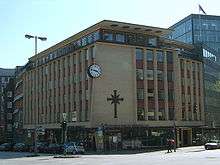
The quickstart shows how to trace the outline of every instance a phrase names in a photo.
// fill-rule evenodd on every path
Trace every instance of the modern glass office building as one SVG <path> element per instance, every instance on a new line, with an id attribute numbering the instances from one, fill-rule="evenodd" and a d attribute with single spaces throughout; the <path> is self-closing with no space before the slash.
<path id="1" fill-rule="evenodd" d="M 169 28 L 173 30 L 168 36 L 168 38 L 173 39 L 187 43 L 196 44 L 201 44 L 203 50 L 204 72 L 205 96 L 205 103 L 206 121 L 206 125 L 213 127 L 220 127 L 220 16 L 206 15 L 195 14 L 191 14 Z"/>

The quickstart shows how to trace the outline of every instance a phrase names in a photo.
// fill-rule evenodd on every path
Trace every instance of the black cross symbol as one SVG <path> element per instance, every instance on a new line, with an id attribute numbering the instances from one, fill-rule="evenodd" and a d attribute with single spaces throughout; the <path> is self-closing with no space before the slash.
<path id="1" fill-rule="evenodd" d="M 111 104 L 114 104 L 114 118 L 117 118 L 117 104 L 121 104 L 120 103 L 119 101 L 123 101 L 124 99 L 123 98 L 119 98 L 120 94 L 117 95 L 117 90 L 113 90 L 114 94 L 113 96 L 111 93 L 111 98 L 107 98 L 107 101 L 111 101 Z"/>

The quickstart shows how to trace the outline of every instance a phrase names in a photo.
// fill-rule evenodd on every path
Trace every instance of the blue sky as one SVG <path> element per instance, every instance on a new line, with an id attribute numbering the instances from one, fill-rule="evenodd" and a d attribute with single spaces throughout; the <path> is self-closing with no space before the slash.
<path id="1" fill-rule="evenodd" d="M 156 26 L 166 28 L 183 18 L 192 13 L 199 13 L 198 4 L 202 6 L 206 13 L 212 15 L 220 15 L 220 0 L 0 0 L 0 18 L 1 22 L 0 31 L 0 68 L 13 68 L 18 65 L 24 65 L 28 60 L 28 58 L 34 55 L 34 40 L 29 40 L 24 37 L 25 34 L 28 34 L 47 37 L 48 41 L 38 41 L 38 52 L 42 51 L 57 43 L 94 24 L 104 19 L 108 19 L 152 26 Z"/>

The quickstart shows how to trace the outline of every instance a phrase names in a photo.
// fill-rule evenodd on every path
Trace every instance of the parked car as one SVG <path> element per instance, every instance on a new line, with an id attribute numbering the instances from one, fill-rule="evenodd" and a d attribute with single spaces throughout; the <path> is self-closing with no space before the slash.
<path id="1" fill-rule="evenodd" d="M 218 140 L 210 140 L 209 142 L 205 144 L 205 149 L 207 150 L 212 149 L 216 149 L 220 148 L 220 141 Z"/>
<path id="2" fill-rule="evenodd" d="M 42 153 L 47 151 L 48 143 L 46 142 L 38 142 L 36 143 L 37 151 L 38 152 Z M 30 152 L 34 152 L 35 150 L 35 145 L 34 145 L 30 147 Z"/>
<path id="3" fill-rule="evenodd" d="M 52 154 L 58 153 L 62 153 L 63 151 L 63 145 L 58 144 L 54 143 L 50 144 L 49 145 L 47 148 L 47 152 L 50 153 L 54 153 Z"/>
<path id="4" fill-rule="evenodd" d="M 85 149 L 84 148 L 83 143 L 77 142 L 79 143 L 75 142 L 69 142 L 65 144 L 64 145 L 64 152 L 68 154 L 84 154 L 85 153 Z"/>
<path id="5" fill-rule="evenodd" d="M 11 151 L 13 146 L 13 144 L 11 143 L 4 143 L 0 145 L 0 151 Z"/>
<path id="6" fill-rule="evenodd" d="M 22 152 L 28 151 L 28 145 L 27 145 L 23 143 L 16 143 L 13 147 L 13 151 Z"/>

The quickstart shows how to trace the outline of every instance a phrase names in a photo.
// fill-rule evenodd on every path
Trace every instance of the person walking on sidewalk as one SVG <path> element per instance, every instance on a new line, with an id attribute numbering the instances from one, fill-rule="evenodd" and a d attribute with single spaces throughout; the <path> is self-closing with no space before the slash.
<path id="1" fill-rule="evenodd" d="M 171 146 L 174 151 L 175 153 L 176 151 L 176 143 L 174 139 L 170 139 L 171 141 Z"/>
<path id="2" fill-rule="evenodd" d="M 171 147 L 172 149 L 172 144 L 171 139 L 167 139 L 167 151 L 168 149 L 167 153 L 168 153 L 172 152 Z"/>

